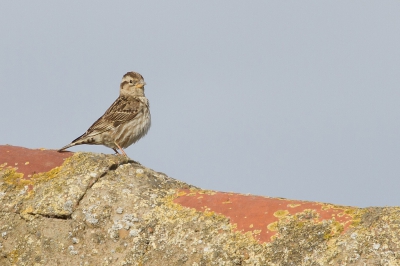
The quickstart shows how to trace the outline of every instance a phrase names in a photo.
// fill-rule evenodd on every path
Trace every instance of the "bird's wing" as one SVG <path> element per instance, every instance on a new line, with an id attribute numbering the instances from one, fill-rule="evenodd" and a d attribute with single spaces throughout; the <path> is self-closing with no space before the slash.
<path id="1" fill-rule="evenodd" d="M 137 97 L 131 97 L 121 96 L 117 98 L 117 99 L 97 121 L 80 137 L 73 141 L 74 142 L 83 138 L 94 136 L 115 128 L 119 125 L 129 121 L 135 118 L 139 112 L 142 105 L 142 103 Z"/>

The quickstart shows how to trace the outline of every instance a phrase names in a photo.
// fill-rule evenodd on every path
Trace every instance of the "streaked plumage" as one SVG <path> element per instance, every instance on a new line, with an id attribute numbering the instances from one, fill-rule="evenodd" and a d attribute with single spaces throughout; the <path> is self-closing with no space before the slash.
<path id="1" fill-rule="evenodd" d="M 98 145 L 103 145 L 111 148 L 118 154 L 117 147 L 126 157 L 126 154 L 123 149 L 129 146 L 137 141 L 147 133 L 151 124 L 151 119 L 148 100 L 144 94 L 144 87 L 145 83 L 142 76 L 138 73 L 134 72 L 128 72 L 123 77 L 120 87 L 120 95 L 116 100 L 100 118 L 81 136 L 74 140 L 69 144 L 57 151 L 62 151 L 70 147 L 83 144 Z"/>

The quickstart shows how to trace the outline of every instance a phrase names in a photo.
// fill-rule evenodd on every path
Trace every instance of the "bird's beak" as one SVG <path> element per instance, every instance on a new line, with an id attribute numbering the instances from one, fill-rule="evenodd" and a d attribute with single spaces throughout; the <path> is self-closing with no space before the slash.
<path id="1" fill-rule="evenodd" d="M 135 86 L 137 88 L 142 88 L 147 84 L 144 82 L 142 83 L 140 83 Z"/>

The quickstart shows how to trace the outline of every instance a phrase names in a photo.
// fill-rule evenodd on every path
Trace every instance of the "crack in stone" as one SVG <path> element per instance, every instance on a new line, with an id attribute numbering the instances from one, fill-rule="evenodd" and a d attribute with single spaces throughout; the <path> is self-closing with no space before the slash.
<path id="1" fill-rule="evenodd" d="M 98 182 L 98 180 L 106 175 L 111 171 L 115 171 L 119 167 L 122 165 L 133 163 L 138 163 L 132 160 L 128 160 L 127 162 L 116 163 L 111 165 L 109 168 L 107 168 L 109 169 L 99 176 L 95 178 L 90 182 L 86 188 L 86 189 L 79 199 L 78 199 L 73 212 L 69 215 L 71 216 L 79 205 L 81 201 L 85 196 L 89 190 L 90 189 L 91 189 L 94 184 Z"/>
<path id="2" fill-rule="evenodd" d="M 14 212 L 14 213 L 19 215 L 22 219 L 26 220 L 27 219 L 23 216 L 25 215 L 40 216 L 45 218 L 54 219 L 67 220 L 71 220 L 73 215 L 80 203 L 83 199 L 89 190 L 90 189 L 91 189 L 93 185 L 99 181 L 99 179 L 110 173 L 110 171 L 114 171 L 118 169 L 121 165 L 130 164 L 135 163 L 133 164 L 141 165 L 141 164 L 133 160 L 127 160 L 129 161 L 119 163 L 115 163 L 108 167 L 108 169 L 103 173 L 97 177 L 93 178 L 84 191 L 79 199 L 78 199 L 76 204 L 73 210 L 70 214 L 62 214 L 56 215 L 58 214 L 51 215 L 53 214 L 47 214 L 31 212 Z"/>
<path id="3" fill-rule="evenodd" d="M 71 214 L 61 215 L 51 215 L 47 214 L 35 213 L 28 212 L 25 214 L 27 214 L 35 216 L 37 215 L 45 218 L 57 219 L 64 220 L 71 220 L 72 218 L 72 212 Z M 20 212 L 19 214 L 21 215 Z"/>
<path id="4" fill-rule="evenodd" d="M 26 215 L 30 215 L 36 218 L 36 216 L 38 216 L 51 219 L 70 220 L 72 219 L 71 214 L 59 215 L 54 215 L 38 213 L 30 212 L 0 212 L 2 214 L 9 214 L 13 213 L 20 216 L 20 218 L 26 221 L 33 220 L 27 218 Z"/>

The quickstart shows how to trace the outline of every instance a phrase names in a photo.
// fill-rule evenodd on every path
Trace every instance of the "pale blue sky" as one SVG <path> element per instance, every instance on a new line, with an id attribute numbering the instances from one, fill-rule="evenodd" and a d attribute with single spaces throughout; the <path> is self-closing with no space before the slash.
<path id="1" fill-rule="evenodd" d="M 399 1 L 144 1 L 92 2 L 70 1 L 63 3 L 48 1 L 38 3 L 1 1 L 0 6 L 0 109 L 2 116 L 0 143 L 36 148 L 58 149 L 82 134 L 117 98 L 121 78 L 128 70 L 142 73 L 147 83 L 146 94 L 151 103 L 152 127 L 146 137 L 126 150 L 130 157 L 148 167 L 201 188 L 358 206 L 400 205 L 400 7 Z M 110 148 L 86 145 L 74 147 L 71 151 L 113 152 Z"/>

